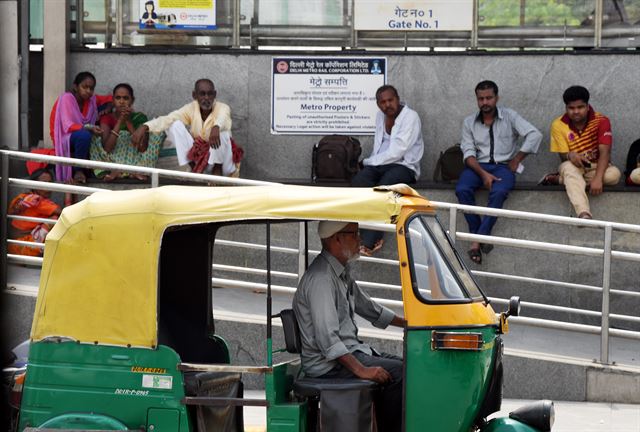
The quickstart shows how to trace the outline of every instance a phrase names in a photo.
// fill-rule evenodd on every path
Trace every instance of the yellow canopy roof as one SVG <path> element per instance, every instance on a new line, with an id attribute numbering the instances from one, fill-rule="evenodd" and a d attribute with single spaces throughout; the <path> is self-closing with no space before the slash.
<path id="1" fill-rule="evenodd" d="M 157 306 L 158 264 L 163 233 L 170 226 L 251 219 L 339 220 L 362 222 L 393 223 L 404 205 L 429 206 L 429 202 L 407 186 L 397 185 L 385 191 L 361 188 L 334 188 L 279 185 L 275 186 L 207 187 L 169 186 L 152 189 L 95 193 L 83 201 L 64 210 L 59 220 L 47 237 L 42 271 L 31 336 L 35 341 L 52 336 L 66 337 L 83 342 L 128 346 L 154 347 L 157 342 Z"/>

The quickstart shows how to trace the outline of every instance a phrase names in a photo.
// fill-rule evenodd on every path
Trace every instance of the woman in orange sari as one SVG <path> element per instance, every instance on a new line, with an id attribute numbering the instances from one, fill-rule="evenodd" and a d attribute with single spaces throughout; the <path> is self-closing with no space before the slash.
<path id="1" fill-rule="evenodd" d="M 42 218 L 57 219 L 61 212 L 60 206 L 49 199 L 52 191 L 36 189 L 28 193 L 22 193 L 17 196 L 11 201 L 8 211 L 9 215 L 15 215 Z M 23 241 L 43 243 L 52 225 L 45 223 L 12 219 L 10 226 L 10 238 Z M 13 254 L 32 256 L 42 256 L 43 252 L 42 248 L 10 243 L 8 246 L 8 253 Z M 53 177 L 51 172 L 45 169 L 39 169 L 32 173 L 31 178 L 34 180 L 46 182 L 53 182 Z"/>

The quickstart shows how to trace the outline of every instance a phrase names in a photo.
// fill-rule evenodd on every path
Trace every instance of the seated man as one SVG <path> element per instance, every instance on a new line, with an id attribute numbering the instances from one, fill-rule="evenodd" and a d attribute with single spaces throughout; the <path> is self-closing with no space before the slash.
<path id="1" fill-rule="evenodd" d="M 541 133 L 515 111 L 508 108 L 496 106 L 499 99 L 497 85 L 492 81 L 481 81 L 475 88 L 477 103 L 480 111 L 464 118 L 461 143 L 465 167 L 456 186 L 456 194 L 461 204 L 475 205 L 475 191 L 482 186 L 489 190 L 488 207 L 501 208 L 515 184 L 515 174 L 528 154 L 537 152 L 542 138 Z M 485 235 L 490 235 L 497 217 L 489 216 L 481 217 L 475 214 L 465 213 L 470 233 Z M 468 252 L 471 260 L 477 264 L 482 264 L 482 252 L 487 253 L 491 251 L 493 245 L 473 242 Z M 522 145 L 518 148 L 519 137 L 523 137 Z"/>
<path id="2" fill-rule="evenodd" d="M 604 185 L 614 185 L 618 183 L 621 175 L 620 170 L 610 163 L 612 140 L 611 124 L 608 118 L 600 113 L 593 110 L 589 103 L 590 94 L 587 89 L 581 86 L 572 86 L 565 90 L 563 97 L 566 108 L 566 113 L 554 120 L 551 126 L 551 141 L 550 146 L 551 152 L 558 153 L 562 162 L 559 167 L 559 173 L 547 175 L 542 181 L 543 184 L 564 184 L 567 194 L 576 214 L 580 218 L 592 219 L 592 215 L 586 191 L 587 187 L 591 195 L 598 195 L 602 193 Z"/>
<path id="3" fill-rule="evenodd" d="M 306 271 L 300 282 L 293 300 L 293 307 L 299 324 L 302 348 L 302 367 L 306 376 L 317 378 L 360 378 L 374 381 L 383 385 L 381 400 L 377 406 L 380 431 L 400 430 L 402 419 L 402 386 L 403 364 L 401 358 L 390 354 L 378 354 L 358 338 L 358 330 L 354 318 L 354 312 L 368 320 L 376 327 L 385 328 L 390 324 L 402 327 L 406 324 L 403 318 L 373 301 L 356 283 L 349 273 L 348 264 L 358 259 L 360 242 L 357 223 L 321 221 L 317 230 L 322 242 L 322 250 Z"/>
<path id="4" fill-rule="evenodd" d="M 416 182 L 420 174 L 420 163 L 424 149 L 420 118 L 416 112 L 400 101 L 397 90 L 392 85 L 385 85 L 376 90 L 376 102 L 380 110 L 377 114 L 373 153 L 362 161 L 363 167 L 352 180 L 352 187 L 368 187 L 401 183 L 411 184 Z M 383 233 L 378 231 L 362 230 L 362 253 L 369 256 L 382 246 Z"/>
<path id="5" fill-rule="evenodd" d="M 157 133 L 166 132 L 167 139 L 175 144 L 179 166 L 190 164 L 193 171 L 198 161 L 188 157 L 195 143 L 196 147 L 209 146 L 209 155 L 204 172 L 228 176 L 233 175 L 236 169 L 232 159 L 231 132 L 232 123 L 229 106 L 216 100 L 216 92 L 213 82 L 208 79 L 199 79 L 196 83 L 192 93 L 193 101 L 179 109 L 164 116 L 158 117 L 141 125 L 134 133 L 132 139 L 133 145 L 139 147 L 149 132 Z"/>

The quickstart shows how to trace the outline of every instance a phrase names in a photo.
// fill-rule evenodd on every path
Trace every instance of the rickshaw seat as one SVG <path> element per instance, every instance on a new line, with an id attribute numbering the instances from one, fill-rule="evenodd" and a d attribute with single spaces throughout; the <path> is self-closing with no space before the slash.
<path id="1" fill-rule="evenodd" d="M 302 378 L 295 381 L 293 385 L 294 393 L 298 396 L 306 398 L 318 398 L 323 391 L 346 391 L 350 390 L 375 389 L 378 385 L 373 381 L 358 379 L 335 379 L 313 378 Z M 296 316 L 292 309 L 284 309 L 278 315 L 282 322 L 285 340 L 285 347 L 288 353 L 301 354 L 301 342 L 300 333 Z"/>
<path id="2" fill-rule="evenodd" d="M 358 379 L 335 379 L 313 378 L 303 378 L 296 380 L 293 384 L 293 389 L 295 394 L 300 397 L 309 398 L 318 398 L 323 391 L 344 391 L 370 389 L 373 390 L 377 388 L 377 383 L 368 380 Z"/>

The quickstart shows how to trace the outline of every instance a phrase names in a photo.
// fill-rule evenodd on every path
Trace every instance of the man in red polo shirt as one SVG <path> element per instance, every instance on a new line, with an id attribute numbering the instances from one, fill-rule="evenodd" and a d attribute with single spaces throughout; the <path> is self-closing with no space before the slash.
<path id="1" fill-rule="evenodd" d="M 614 185 L 618 183 L 621 175 L 620 170 L 610 163 L 612 140 L 611 124 L 608 118 L 595 110 L 588 104 L 590 95 L 587 89 L 581 86 L 571 86 L 563 93 L 563 99 L 566 106 L 566 113 L 553 121 L 551 128 L 551 139 L 550 148 L 551 152 L 559 153 L 561 161 L 558 175 L 547 175 L 542 182 L 546 184 L 564 184 L 567 194 L 576 214 L 580 218 L 592 219 L 586 189 L 593 196 L 603 193 L 603 185 Z"/>

